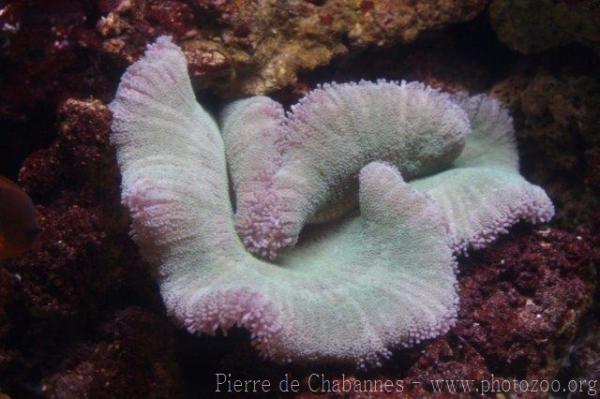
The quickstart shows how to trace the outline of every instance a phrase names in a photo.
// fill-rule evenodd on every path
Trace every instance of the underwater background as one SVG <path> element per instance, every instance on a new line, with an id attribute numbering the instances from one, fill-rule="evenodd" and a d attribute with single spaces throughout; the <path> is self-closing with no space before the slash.
<path id="1" fill-rule="evenodd" d="M 425 397 L 433 394 L 430 380 L 489 380 L 493 379 L 597 381 L 600 377 L 600 329 L 596 270 L 600 254 L 600 131 L 600 2 L 592 0 L 434 0 L 430 1 L 392 0 L 264 0 L 112 0 L 0 1 L 0 174 L 18 183 L 34 202 L 41 234 L 34 248 L 22 256 L 0 261 L 0 398 L 162 398 L 222 396 L 216 389 L 216 373 L 231 373 L 236 379 L 269 379 L 274 386 L 286 376 L 299 380 L 303 398 L 326 393 L 333 397 L 345 396 L 338 392 L 312 392 L 307 380 L 315 373 L 331 381 L 340 379 L 404 381 L 402 393 L 369 393 L 376 397 Z M 382 367 L 359 372 L 352 365 L 282 366 L 260 358 L 250 344 L 246 330 L 230 331 L 227 337 L 195 337 L 176 327 L 167 317 L 153 274 L 129 236 L 129 214 L 120 204 L 120 176 L 109 139 L 111 115 L 107 105 L 114 97 L 121 74 L 144 53 L 146 44 L 166 33 L 183 49 L 199 101 L 214 114 L 231 99 L 264 93 L 289 106 L 321 83 L 384 79 L 418 81 L 451 92 L 487 93 L 505 103 L 514 119 L 523 176 L 544 188 L 554 203 L 557 216 L 546 226 L 519 225 L 488 247 L 459 258 L 459 320 L 447 334 L 395 353 Z M 583 389 L 573 397 L 592 396 Z M 548 397 L 539 391 L 527 397 Z"/>

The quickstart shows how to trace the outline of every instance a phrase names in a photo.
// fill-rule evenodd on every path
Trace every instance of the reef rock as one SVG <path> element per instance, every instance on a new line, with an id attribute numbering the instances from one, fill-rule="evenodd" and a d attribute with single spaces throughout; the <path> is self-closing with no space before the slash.
<path id="1" fill-rule="evenodd" d="M 326 1 L 292 0 L 284 3 L 272 0 L 258 2 L 241 0 L 231 1 L 151 1 L 139 0 L 116 2 L 114 7 L 106 6 L 107 13 L 99 21 L 97 27 L 103 38 L 102 50 L 131 63 L 142 54 L 145 44 L 162 32 L 174 35 L 187 57 L 191 74 L 203 86 L 214 86 L 222 95 L 231 96 L 268 93 L 296 82 L 298 72 L 309 70 L 328 63 L 334 57 L 368 46 L 386 46 L 413 41 L 422 31 L 441 28 L 449 24 L 470 20 L 483 10 L 486 1 L 478 0 L 459 1 L 453 0 L 440 0 L 416 3 L 409 1 L 332 0 Z"/>
<path id="2" fill-rule="evenodd" d="M 557 206 L 556 220 L 563 226 L 574 227 L 582 223 L 590 223 L 593 218 L 593 213 L 600 203 L 600 135 L 598 135 L 600 98 L 600 83 L 597 78 L 590 76 L 576 76 L 566 73 L 551 73 L 543 70 L 531 75 L 517 74 L 495 85 L 490 93 L 507 104 L 516 118 L 516 134 L 521 149 L 524 171 L 535 182 L 544 186 Z"/>
<path id="3" fill-rule="evenodd" d="M 177 369 L 173 357 L 163 355 L 173 350 L 173 340 L 168 327 L 160 317 L 138 307 L 132 306 L 116 313 L 113 319 L 99 327 L 98 340 L 94 342 L 78 342 L 74 349 L 65 356 L 58 370 L 43 379 L 40 389 L 46 398 L 65 399 L 81 397 L 108 398 L 114 397 L 149 398 L 182 397 L 181 386 L 177 376 L 171 373 L 169 369 Z M 144 383 L 131 383 L 136 381 Z"/>
<path id="4" fill-rule="evenodd" d="M 594 48 L 596 52 L 600 50 L 600 4 L 594 0 L 573 1 L 563 0 L 559 1 L 549 0 L 494 0 L 489 8 L 491 22 L 500 40 L 513 49 L 525 54 L 538 53 L 551 48 L 573 43 L 577 43 Z"/>
<path id="5" fill-rule="evenodd" d="M 123 374 L 134 371 L 150 386 L 167 386 L 179 378 L 172 347 L 168 343 L 171 325 L 162 318 L 158 294 L 143 263 L 138 260 L 125 232 L 127 219 L 120 209 L 118 200 L 119 182 L 112 149 L 108 143 L 110 112 L 100 101 L 69 99 L 59 107 L 58 136 L 48 147 L 31 154 L 21 168 L 19 182 L 34 198 L 42 231 L 38 246 L 24 257 L 1 263 L 0 272 L 0 388 L 18 398 L 43 393 L 49 397 L 89 396 L 112 385 L 124 388 Z M 115 333 L 103 332 L 102 322 L 116 318 Z M 123 310 L 124 304 L 143 303 L 145 307 L 139 311 Z M 145 373 L 145 362 L 150 362 L 155 369 Z M 155 331 L 154 335 L 145 336 L 150 331 Z M 138 388 L 127 386 L 131 392 Z"/>

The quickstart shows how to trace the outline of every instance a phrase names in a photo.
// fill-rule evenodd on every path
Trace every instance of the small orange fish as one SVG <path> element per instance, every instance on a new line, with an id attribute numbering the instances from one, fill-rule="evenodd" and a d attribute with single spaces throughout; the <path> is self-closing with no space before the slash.
<path id="1" fill-rule="evenodd" d="M 29 196 L 17 185 L 8 179 L 0 176 L 0 260 L 4 260 L 22 255 L 30 249 L 36 241 L 41 230 L 37 221 L 34 206 Z"/>

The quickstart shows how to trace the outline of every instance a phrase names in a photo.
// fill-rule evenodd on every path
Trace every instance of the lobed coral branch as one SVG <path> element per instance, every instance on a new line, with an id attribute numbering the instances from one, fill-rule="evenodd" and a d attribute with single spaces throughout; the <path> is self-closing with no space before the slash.
<path id="1" fill-rule="evenodd" d="M 465 252 L 469 247 L 482 248 L 520 220 L 536 223 L 548 222 L 554 215 L 553 205 L 543 190 L 525 181 L 518 172 L 519 163 L 511 116 L 498 102 L 483 95 L 469 97 L 465 94 L 449 96 L 415 83 L 362 82 L 358 84 L 328 85 L 312 92 L 295 106 L 285 119 L 280 113 L 270 123 L 278 127 L 271 134 L 253 138 L 255 146 L 277 145 L 277 161 L 269 164 L 268 185 L 247 184 L 251 189 L 239 195 L 236 219 L 238 232 L 249 250 L 267 258 L 275 258 L 282 248 L 294 245 L 303 226 L 312 221 L 319 210 L 325 209 L 338 216 L 354 204 L 350 200 L 356 171 L 371 159 L 382 159 L 393 163 L 408 177 L 417 178 L 411 184 L 416 188 L 429 194 L 444 211 L 449 222 L 451 244 L 456 252 Z M 249 121 L 256 116 L 251 112 L 237 114 L 239 120 Z M 232 173 L 234 180 L 257 180 Z M 263 175 L 264 168 L 254 168 L 252 173 Z M 463 128 L 473 132 L 465 139 Z M 232 124 L 225 124 L 229 131 L 236 127 Z M 268 129 L 263 120 L 263 129 Z"/>
<path id="2" fill-rule="evenodd" d="M 554 207 L 544 190 L 527 182 L 519 173 L 519 162 L 514 133 L 512 119 L 505 108 L 499 102 L 484 95 L 468 97 L 462 93 L 454 98 L 466 112 L 469 117 L 473 131 L 469 137 L 462 153 L 455 161 L 452 168 L 437 174 L 413 181 L 411 185 L 418 190 L 425 192 L 438 203 L 448 218 L 452 245 L 455 252 L 465 252 L 470 247 L 477 249 L 484 247 L 496 239 L 498 235 L 507 233 L 510 227 L 521 220 L 536 224 L 547 222 L 554 216 Z"/>
<path id="3" fill-rule="evenodd" d="M 117 150 L 117 158 L 122 174 L 122 200 L 131 211 L 133 222 L 133 235 L 145 256 L 161 262 L 161 273 L 168 275 L 181 268 L 197 266 L 176 262 L 191 251 L 207 264 L 226 256 L 239 245 L 234 229 L 230 227 L 231 214 L 224 151 L 219 129 L 209 114 L 204 111 L 196 101 L 187 72 L 187 64 L 180 49 L 168 38 L 162 37 L 148 47 L 144 57 L 128 68 L 122 79 L 114 101 L 109 105 L 113 115 L 111 140 Z M 171 255 L 178 260 L 167 262 Z M 209 230 L 212 234 L 198 234 Z M 207 214 L 199 214 L 199 209 Z"/>
<path id="4" fill-rule="evenodd" d="M 470 129 L 467 115 L 448 95 L 419 83 L 400 83 L 381 81 L 374 83 L 362 81 L 358 83 L 325 85 L 313 91 L 294 106 L 284 119 L 280 112 L 256 112 L 251 104 L 262 99 L 241 101 L 231 106 L 222 118 L 226 148 L 236 147 L 237 159 L 233 162 L 245 164 L 231 169 L 233 182 L 248 180 L 244 190 L 237 192 L 236 224 L 240 235 L 250 251 L 271 259 L 276 257 L 282 248 L 294 245 L 303 226 L 321 210 L 347 196 L 346 192 L 350 182 L 364 165 L 373 160 L 383 160 L 396 165 L 404 176 L 411 178 L 430 174 L 448 167 L 461 152 Z M 227 137 L 241 137 L 251 123 L 259 128 L 244 139 L 254 144 L 242 146 Z M 255 148 L 269 149 L 277 147 L 277 158 L 260 156 L 253 153 Z M 278 105 L 269 100 L 270 109 Z"/>

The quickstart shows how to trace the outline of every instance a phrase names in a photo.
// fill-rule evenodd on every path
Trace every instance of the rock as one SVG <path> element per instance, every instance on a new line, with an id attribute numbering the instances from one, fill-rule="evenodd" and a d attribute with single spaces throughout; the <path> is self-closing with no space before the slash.
<path id="1" fill-rule="evenodd" d="M 484 251 L 476 253 L 461 264 L 461 277 L 460 282 L 462 297 L 461 319 L 454 333 L 469 342 L 484 356 L 489 369 L 506 376 L 521 376 L 529 378 L 551 378 L 556 375 L 574 337 L 579 321 L 591 305 L 595 284 L 595 276 L 593 267 L 594 253 L 591 237 L 577 235 L 554 229 L 547 229 L 526 233 L 517 233 Z"/>
<path id="2" fill-rule="evenodd" d="M 600 49 L 600 5 L 595 0 L 563 0 L 559 1 L 547 0 L 494 0 L 489 7 L 490 19 L 499 39 L 511 48 L 525 54 L 538 53 L 556 47 L 573 43 L 577 43 L 593 48 L 597 53 Z"/>
<path id="3" fill-rule="evenodd" d="M 123 69 L 142 54 L 146 44 L 162 33 L 172 35 L 185 50 L 191 73 L 200 87 L 212 87 L 223 96 L 268 93 L 296 83 L 298 72 L 308 71 L 329 63 L 334 57 L 357 52 L 368 46 L 386 47 L 414 41 L 422 32 L 473 19 L 485 8 L 486 0 L 440 0 L 416 3 L 411 0 L 394 1 L 346 0 L 313 1 L 295 0 L 284 2 L 270 0 L 258 3 L 246 0 L 224 1 L 200 0 L 97 0 L 93 2 L 60 0 L 50 3 L 33 3 L 20 0 L 9 3 L 0 0 L 0 28 L 1 54 L 6 63 L 1 86 L 0 116 L 25 119 L 40 106 L 59 103 L 70 97 L 83 97 L 91 95 L 106 102 L 110 100 Z"/>
<path id="4" fill-rule="evenodd" d="M 0 1 L 0 40 L 5 36 L 0 53 L 3 62 L 0 103 L 0 116 L 26 120 L 39 107 L 48 101 L 53 102 L 49 109 L 54 109 L 55 105 L 72 96 L 86 97 L 90 91 L 106 96 L 110 95 L 107 74 L 102 63 L 91 59 L 88 49 L 99 46 L 101 42 L 99 34 L 88 27 L 90 19 L 94 18 L 94 10 L 82 1 L 58 0 L 51 3 L 17 0 L 12 2 Z M 6 24 L 19 28 L 6 36 Z"/>
<path id="5" fill-rule="evenodd" d="M 591 389 L 595 389 L 597 393 L 599 388 L 597 385 L 600 380 L 600 325 L 597 320 L 590 320 L 583 326 L 581 338 L 574 344 L 568 360 L 567 366 L 570 371 L 568 375 L 569 379 L 573 379 L 581 381 L 585 381 L 584 388 Z M 594 393 L 590 390 L 589 394 L 593 397 Z"/>
<path id="6" fill-rule="evenodd" d="M 593 210 L 599 205 L 600 191 L 599 179 L 600 167 L 598 154 L 600 150 L 600 137 L 597 133 L 600 120 L 597 110 L 600 105 L 600 82 L 595 76 L 579 76 L 561 72 L 554 74 L 543 70 L 531 75 L 515 75 L 497 84 L 492 88 L 491 93 L 509 105 L 516 120 L 516 127 L 521 157 L 521 162 L 526 174 L 535 182 L 545 188 L 555 203 L 557 211 L 556 222 L 565 227 L 574 227 L 582 223 L 590 223 Z"/>
<path id="7" fill-rule="evenodd" d="M 135 398 L 151 398 L 182 397 L 180 382 L 172 371 L 177 368 L 173 358 L 163 354 L 173 352 L 173 338 L 169 327 L 163 319 L 134 305 L 118 312 L 111 321 L 101 326 L 99 341 L 78 343 L 76 348 L 70 352 L 62 362 L 58 370 L 43 380 L 41 390 L 46 398 L 66 398 L 82 397 L 105 398 L 124 397 Z"/>
<path id="8" fill-rule="evenodd" d="M 137 256 L 135 247 L 127 237 L 128 219 L 119 206 L 119 178 L 112 148 L 108 141 L 110 113 L 101 101 L 69 99 L 59 107 L 58 135 L 48 148 L 35 152 L 25 161 L 18 180 L 34 197 L 42 233 L 37 247 L 24 257 L 4 263 L 0 268 L 0 317 L 2 321 L 0 353 L 0 388 L 19 397 L 37 392 L 52 397 L 94 396 L 99 392 L 113 398 L 109 387 L 112 383 L 117 390 L 132 392 L 133 397 L 148 396 L 154 390 L 157 396 L 166 389 L 177 391 L 179 373 L 170 341 L 174 327 L 165 318 L 158 291 L 151 278 L 148 268 Z M 136 386 L 125 376 L 134 371 L 144 383 Z M 103 328 L 105 320 L 114 320 Z M 131 306 L 135 303 L 143 304 L 140 308 Z"/>
<path id="9" fill-rule="evenodd" d="M 415 4 L 411 1 L 348 1 L 336 0 L 315 2 L 295 0 L 284 3 L 271 0 L 259 3 L 249 1 L 195 1 L 192 8 L 177 1 L 154 2 L 141 0 L 120 2 L 98 22 L 98 30 L 103 37 L 103 50 L 131 63 L 141 55 L 145 43 L 160 33 L 173 34 L 187 55 L 192 76 L 204 87 L 212 86 L 223 96 L 238 96 L 242 94 L 265 94 L 295 83 L 299 71 L 311 70 L 328 63 L 334 57 L 368 46 L 388 47 L 394 44 L 412 42 L 422 31 L 440 28 L 452 23 L 470 20 L 483 10 L 486 2 L 479 0 L 460 2 L 453 0 L 439 0 Z"/>

